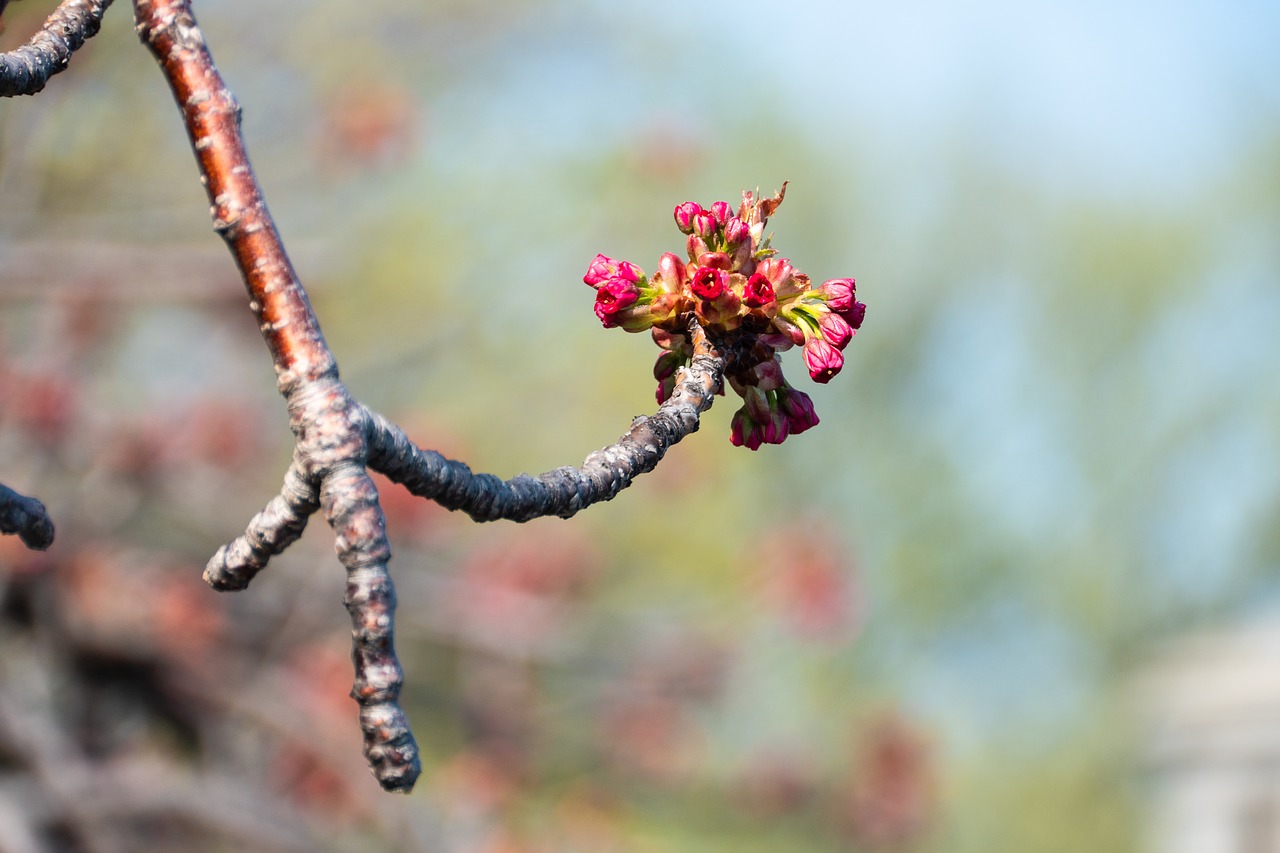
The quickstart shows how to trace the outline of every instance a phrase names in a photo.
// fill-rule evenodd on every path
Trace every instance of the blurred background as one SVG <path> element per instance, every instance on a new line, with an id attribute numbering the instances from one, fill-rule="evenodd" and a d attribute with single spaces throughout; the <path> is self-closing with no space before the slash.
<path id="1" fill-rule="evenodd" d="M 400 850 L 484 853 L 587 851 L 1280 851 L 1280 240 L 1280 13 L 1274 3 L 899 3 L 467 0 L 203 0 L 196 9 L 219 66 L 244 107 L 244 132 L 271 206 L 353 394 L 403 424 L 417 441 L 504 477 L 577 463 L 654 407 L 651 341 L 598 327 L 581 275 L 597 251 L 653 269 L 660 253 L 682 246 L 670 209 L 792 183 L 772 226 L 781 252 L 817 280 L 854 275 L 869 315 L 830 386 L 812 386 L 795 352 L 787 373 L 815 399 L 821 426 L 755 454 L 728 444 L 730 402 L 621 497 L 571 520 L 477 526 L 382 483 L 393 547 L 406 706 L 424 753 L 424 776 L 409 798 L 382 795 L 360 757 L 340 568 L 320 520 L 245 593 L 217 595 L 199 581 L 204 561 L 276 492 L 291 451 L 286 415 L 233 265 L 216 237 L 173 101 L 119 1 L 101 31 L 41 96 L 0 102 L 0 481 L 47 503 L 59 532 L 46 554 L 0 541 L 0 850 Z M 8 7 L 0 50 L 24 43 L 54 3 L 29 0 Z"/>

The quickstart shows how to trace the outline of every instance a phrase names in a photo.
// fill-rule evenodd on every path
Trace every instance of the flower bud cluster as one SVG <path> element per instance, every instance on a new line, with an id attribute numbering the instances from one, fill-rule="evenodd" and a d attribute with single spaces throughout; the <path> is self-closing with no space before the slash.
<path id="1" fill-rule="evenodd" d="M 787 259 L 779 257 L 763 229 L 785 195 L 786 184 L 772 199 L 745 192 L 736 213 L 728 202 L 720 201 L 707 208 L 690 201 L 674 209 L 675 224 L 686 237 L 685 259 L 671 252 L 662 255 L 652 279 L 633 264 L 597 254 L 583 280 L 596 290 L 595 313 L 606 328 L 620 327 L 632 332 L 649 330 L 662 352 L 654 368 L 659 404 L 672 394 L 677 370 L 692 358 L 693 348 L 686 329 L 692 316 L 713 340 L 732 341 L 735 354 L 725 372 L 730 385 L 743 399 L 744 404 L 733 416 L 730 439 L 733 444 L 755 450 L 762 444 L 776 444 L 819 423 L 810 397 L 792 388 L 783 377 L 779 353 L 798 345 L 811 378 L 821 384 L 830 381 L 843 367 L 843 351 L 863 321 L 866 305 L 857 300 L 854 278 L 832 279 L 817 287 Z"/>

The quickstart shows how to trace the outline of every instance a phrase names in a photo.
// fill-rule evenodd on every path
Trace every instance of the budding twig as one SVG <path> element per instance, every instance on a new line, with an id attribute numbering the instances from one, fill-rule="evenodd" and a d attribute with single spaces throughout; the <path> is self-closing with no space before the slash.
<path id="1" fill-rule="evenodd" d="M 98 32 L 103 14 L 113 0 L 64 0 L 27 44 L 8 52 L 0 53 L 0 98 L 36 94 L 44 88 L 49 78 L 67 68 L 73 53 Z M 5 4 L 0 2 L 0 12 Z"/>
<path id="2" fill-rule="evenodd" d="M 505 482 L 492 474 L 473 474 L 466 464 L 447 459 L 435 451 L 418 449 L 399 428 L 376 413 L 370 413 L 370 466 L 418 496 L 430 499 L 451 510 L 462 510 L 478 523 L 503 519 L 522 522 L 552 514 L 566 519 L 594 503 L 610 500 L 641 474 L 654 469 L 669 447 L 698 429 L 700 414 L 710 407 L 721 386 L 726 360 L 696 323 L 691 323 L 695 352 L 691 363 L 677 374 L 675 391 L 654 415 L 636 418 L 628 432 L 614 444 L 590 454 L 580 468 L 564 467 L 533 477 L 523 474 Z"/>
<path id="3" fill-rule="evenodd" d="M 591 504 L 612 498 L 640 474 L 652 469 L 670 446 L 698 428 L 698 416 L 709 407 L 722 382 L 726 359 L 695 323 L 690 331 L 695 353 L 678 377 L 676 390 L 654 416 L 638 418 L 620 441 L 591 455 L 580 469 L 562 468 L 537 477 L 520 476 L 506 482 L 492 475 L 473 475 L 467 466 L 414 446 L 399 428 L 354 400 L 339 379 L 337 365 L 266 206 L 239 131 L 240 108 L 217 71 L 187 0 L 134 0 L 137 31 L 157 59 L 177 101 L 212 205 L 213 224 L 235 257 L 288 406 L 296 447 L 281 493 L 253 518 L 244 535 L 220 549 L 207 566 L 204 578 L 218 590 L 244 589 L 267 562 L 299 537 L 311 514 L 320 509 L 335 533 L 337 554 L 347 573 L 345 603 L 353 623 L 354 698 L 359 702 L 365 754 L 379 783 L 389 791 L 409 791 L 421 770 L 418 750 L 398 701 L 403 675 L 393 647 L 394 590 L 387 566 L 391 555 L 383 514 L 369 470 L 379 471 L 418 494 L 484 521 L 505 518 L 522 521 L 550 513 L 566 517 Z"/>

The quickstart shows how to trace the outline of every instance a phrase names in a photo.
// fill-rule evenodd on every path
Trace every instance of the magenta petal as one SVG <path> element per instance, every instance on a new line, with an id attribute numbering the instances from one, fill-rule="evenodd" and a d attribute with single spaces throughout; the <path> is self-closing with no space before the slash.
<path id="1" fill-rule="evenodd" d="M 774 289 L 767 278 L 759 273 L 755 273 L 748 278 L 744 288 L 743 302 L 751 308 L 758 308 L 763 307 L 775 301 Z"/>

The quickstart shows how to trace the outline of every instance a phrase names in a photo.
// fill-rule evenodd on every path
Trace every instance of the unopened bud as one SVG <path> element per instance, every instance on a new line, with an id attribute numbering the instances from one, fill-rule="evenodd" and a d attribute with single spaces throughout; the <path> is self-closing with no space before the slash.
<path id="1" fill-rule="evenodd" d="M 730 441 L 735 446 L 744 446 L 753 451 L 758 450 L 762 442 L 763 436 L 758 424 L 753 421 L 744 407 L 738 410 L 734 415 L 731 421 L 731 430 Z"/>
<path id="2" fill-rule="evenodd" d="M 860 328 L 865 317 L 866 309 L 865 303 L 855 301 L 848 311 L 841 314 L 841 315 L 852 329 L 856 330 Z"/>
<path id="3" fill-rule="evenodd" d="M 814 337 L 805 344 L 803 352 L 804 359 L 810 375 L 813 380 L 821 384 L 825 384 L 839 372 L 843 365 L 843 357 L 838 349 L 833 346 L 821 337 Z"/>
<path id="4" fill-rule="evenodd" d="M 674 210 L 674 217 L 679 230 L 687 235 L 693 231 L 693 219 L 695 215 L 704 212 L 702 207 L 695 202 L 689 201 L 676 206 Z"/>
<path id="5" fill-rule="evenodd" d="M 704 211 L 697 214 L 693 217 L 693 233 L 704 239 L 709 241 L 716 233 L 719 226 L 713 214 L 709 212 Z"/>
<path id="6" fill-rule="evenodd" d="M 818 290 L 819 294 L 831 310 L 838 313 L 848 311 L 853 304 L 856 291 L 856 284 L 853 278 L 827 280 Z"/>
<path id="7" fill-rule="evenodd" d="M 774 391 L 785 387 L 785 382 L 782 371 L 782 365 L 780 360 L 776 355 L 767 360 L 757 363 L 751 371 L 759 388 L 764 391 Z"/>
<path id="8" fill-rule="evenodd" d="M 628 261 L 618 261 L 602 254 L 597 254 L 589 266 L 588 270 L 583 279 L 586 284 L 597 287 L 609 280 L 617 278 L 633 282 L 639 282 L 644 276 L 643 270 Z"/>
<path id="9" fill-rule="evenodd" d="M 775 408 L 770 411 L 769 418 L 761 424 L 762 437 L 763 443 L 774 444 L 782 444 L 790 433 L 789 422 L 785 415 L 779 410 Z"/>
<path id="10" fill-rule="evenodd" d="M 747 385 L 742 388 L 742 395 L 744 402 L 744 406 L 751 418 L 758 423 L 764 423 L 770 417 L 770 406 L 767 394 L 757 386 Z"/>
<path id="11" fill-rule="evenodd" d="M 799 434 L 818 424 L 819 420 L 811 398 L 804 393 L 788 387 L 778 391 L 778 400 L 780 408 L 788 420 L 789 429 L 791 434 Z"/>
<path id="12" fill-rule="evenodd" d="M 839 315 L 823 310 L 818 316 L 818 323 L 822 336 L 833 346 L 839 350 L 843 350 L 852 338 L 854 333 L 849 323 Z"/>
<path id="13" fill-rule="evenodd" d="M 666 292 L 679 293 L 683 291 L 686 274 L 686 265 L 675 253 L 664 253 L 660 259 L 656 276 L 658 280 L 655 284 Z"/>
<path id="14" fill-rule="evenodd" d="M 725 252 L 707 252 L 700 255 L 696 261 L 697 265 L 701 267 L 708 267 L 721 270 L 729 270 L 731 267 L 731 258 Z"/>

